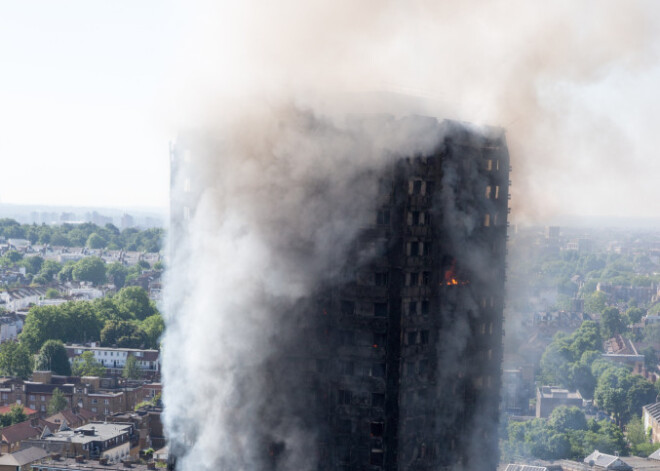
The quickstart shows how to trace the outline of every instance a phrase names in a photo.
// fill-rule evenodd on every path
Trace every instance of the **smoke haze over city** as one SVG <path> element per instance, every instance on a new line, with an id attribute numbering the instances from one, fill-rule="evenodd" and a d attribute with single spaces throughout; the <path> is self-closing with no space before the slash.
<path id="1" fill-rule="evenodd" d="M 621 113 L 612 114 L 615 97 L 604 99 L 610 88 L 639 74 L 649 77 L 657 72 L 653 4 L 635 1 L 622 15 L 620 2 L 538 4 L 470 1 L 457 3 L 339 2 L 280 2 L 273 6 L 241 1 L 199 5 L 201 13 L 180 71 L 181 84 L 175 102 L 184 126 L 204 129 L 219 145 L 191 163 L 205 181 L 183 241 L 177 240 L 169 278 L 168 331 L 165 340 L 166 421 L 183 469 L 260 469 L 259 458 L 253 454 L 256 429 L 287 444 L 290 453 L 277 469 L 313 469 L 313 438 L 304 424 L 261 419 L 270 396 L 280 398 L 262 371 L 277 363 L 277 350 L 287 342 L 291 319 L 286 316 L 320 284 L 338 280 L 335 263 L 343 261 L 372 207 L 375 189 L 358 183 L 363 173 L 380 174 L 391 157 L 429 151 L 440 140 L 419 141 L 429 134 L 417 126 L 364 128 L 344 116 L 388 112 L 397 117 L 419 114 L 505 127 L 513 168 L 512 206 L 514 222 L 532 222 L 561 213 L 610 214 L 648 214 L 654 182 L 644 176 L 652 146 L 650 123 L 621 102 Z M 457 334 L 457 344 L 465 341 L 467 333 Z M 278 402 L 284 412 L 295 406 Z"/>

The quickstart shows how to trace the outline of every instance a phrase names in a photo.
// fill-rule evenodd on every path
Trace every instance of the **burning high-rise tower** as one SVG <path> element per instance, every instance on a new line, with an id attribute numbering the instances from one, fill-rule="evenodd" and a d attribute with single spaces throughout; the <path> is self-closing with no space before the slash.
<path id="1" fill-rule="evenodd" d="M 217 144 L 219 152 L 243 156 L 220 166 L 204 157 L 196 162 L 179 142 L 172 156 L 185 170 L 173 174 L 179 187 L 186 190 L 189 209 L 182 209 L 193 230 L 180 228 L 171 241 L 175 250 L 171 269 L 186 268 L 187 278 L 178 277 L 180 298 L 173 298 L 165 349 L 165 401 L 169 408 L 168 427 L 174 450 L 187 463 L 224 469 L 413 470 L 494 470 L 498 461 L 497 432 L 501 360 L 509 163 L 503 131 L 430 118 L 362 118 L 341 129 L 301 112 L 277 121 L 274 141 L 237 143 L 226 137 Z M 199 273 L 205 291 L 198 287 L 189 270 L 201 266 L 221 265 L 216 273 Z M 185 404 L 204 402 L 205 415 L 186 416 Z M 193 297 L 206 295 L 218 301 L 198 304 Z M 214 243 L 224 248 L 214 261 Z M 198 330 L 186 326 L 190 323 L 207 323 Z M 182 355 L 191 361 L 167 363 Z M 305 158 L 312 160 L 300 168 L 294 166 Z M 200 378 L 186 369 L 198 366 Z M 213 180 L 222 174 L 225 187 Z M 204 231 L 211 240 L 195 238 Z"/>

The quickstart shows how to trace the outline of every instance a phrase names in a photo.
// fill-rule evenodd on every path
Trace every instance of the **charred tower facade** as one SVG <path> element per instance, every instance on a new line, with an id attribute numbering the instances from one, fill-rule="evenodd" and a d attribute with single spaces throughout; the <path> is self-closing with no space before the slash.
<path id="1" fill-rule="evenodd" d="M 261 417 L 254 446 L 262 454 L 260 469 L 288 470 L 287 457 L 292 445 L 272 431 L 294 426 L 303 431 L 318 471 L 443 470 L 495 471 L 499 458 L 497 437 L 501 374 L 506 241 L 509 188 L 509 158 L 504 132 L 497 128 L 480 128 L 452 121 L 439 122 L 431 118 L 414 118 L 433 120 L 438 137 L 434 150 L 425 154 L 396 157 L 383 169 L 359 178 L 377 179 L 379 189 L 371 221 L 365 222 L 348 256 L 336 261 L 342 274 L 340 282 L 322 283 L 311 294 L 278 317 L 284 324 L 272 350 L 278 353 L 248 375 L 258 378 L 268 397 L 259 413 Z M 182 150 L 174 148 L 172 161 L 181 160 Z"/>
<path id="2" fill-rule="evenodd" d="M 495 470 L 498 460 L 497 431 L 502 349 L 504 288 L 509 172 L 508 150 L 501 130 L 476 131 L 465 125 L 446 121 L 441 124 L 444 138 L 433 155 L 410 156 L 399 160 L 380 180 L 381 194 L 373 225 L 362 233 L 356 251 L 374 250 L 375 256 L 366 263 L 353 262 L 346 265 L 347 276 L 354 280 L 329 291 L 319 304 L 325 323 L 308 347 L 318 361 L 317 389 L 326 409 L 324 416 L 330 426 L 322 436 L 320 470 L 436 470 L 440 469 Z"/>

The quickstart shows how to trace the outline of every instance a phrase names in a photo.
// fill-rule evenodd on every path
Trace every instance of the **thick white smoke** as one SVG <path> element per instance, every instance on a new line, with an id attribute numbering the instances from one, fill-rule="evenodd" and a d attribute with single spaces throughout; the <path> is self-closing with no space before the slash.
<path id="1" fill-rule="evenodd" d="M 529 2 L 525 0 L 441 2 L 421 1 L 284 1 L 272 3 L 241 1 L 199 4 L 199 22 L 194 24 L 181 66 L 180 112 L 210 130 L 216 147 L 189 162 L 206 186 L 193 210 L 185 237 L 173 242 L 167 282 L 167 329 L 164 341 L 164 373 L 167 432 L 175 444 L 194 443 L 182 463 L 183 469 L 260 469 L 259 457 L 249 454 L 258 438 L 253 432 L 268 411 L 270 380 L 265 373 L 287 375 L 270 368 L 274 348 L 286 342 L 286 314 L 320 282 L 339 278 L 342 260 L 373 208 L 377 180 L 360 177 L 380 172 L 393 157 L 431 149 L 437 137 L 419 124 L 404 129 L 387 121 L 367 128 L 361 121 L 342 118 L 347 113 L 392 111 L 399 115 L 415 112 L 507 127 L 514 172 L 513 213 L 521 219 L 550 214 L 563 203 L 562 193 L 574 197 L 580 193 L 562 186 L 576 159 L 603 179 L 632 171 L 620 154 L 631 147 L 626 131 L 587 109 L 575 109 L 573 91 L 599 81 L 617 69 L 644 71 L 656 58 L 652 2 L 586 1 Z M 280 422 L 269 434 L 313 447 L 304 424 Z M 312 469 L 315 457 L 313 448 L 287 457 L 282 469 Z M 396 91 L 425 97 L 414 102 L 388 94 L 363 94 L 374 90 Z M 264 376 L 245 377 L 245 372 L 264 371 Z M 178 180 L 177 192 L 187 184 Z"/>

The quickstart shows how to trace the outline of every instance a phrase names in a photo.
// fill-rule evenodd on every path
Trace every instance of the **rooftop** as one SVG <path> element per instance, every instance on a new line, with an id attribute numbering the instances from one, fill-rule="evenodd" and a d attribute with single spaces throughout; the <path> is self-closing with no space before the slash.
<path id="1" fill-rule="evenodd" d="M 64 441 L 83 444 L 98 441 L 105 441 L 121 435 L 125 433 L 129 433 L 132 428 L 132 424 L 114 423 L 108 423 L 94 422 L 78 428 L 74 430 L 66 430 L 54 432 L 41 438 L 48 441 Z"/>

